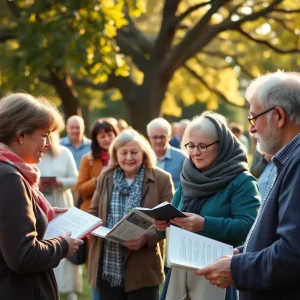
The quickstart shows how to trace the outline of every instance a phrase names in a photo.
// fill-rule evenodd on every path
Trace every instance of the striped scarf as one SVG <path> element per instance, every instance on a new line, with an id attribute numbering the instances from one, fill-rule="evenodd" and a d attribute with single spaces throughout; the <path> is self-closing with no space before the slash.
<path id="1" fill-rule="evenodd" d="M 8 164 L 12 166 L 20 172 L 23 178 L 31 187 L 32 194 L 34 199 L 38 205 L 46 215 L 50 222 L 54 217 L 54 213 L 53 209 L 49 203 L 43 195 L 39 190 L 38 184 L 39 178 L 39 170 L 35 167 L 27 163 L 10 149 L 6 144 L 0 143 L 0 161 Z"/>
<path id="2" fill-rule="evenodd" d="M 144 165 L 142 165 L 132 185 L 128 186 L 124 174 L 123 170 L 119 167 L 115 169 L 113 177 L 113 190 L 110 205 L 110 210 L 106 227 L 111 228 L 116 224 L 134 208 L 140 206 L 141 195 L 145 169 Z M 102 278 L 110 282 L 111 286 L 120 286 L 123 284 L 124 266 L 125 262 L 126 248 L 119 243 L 109 240 L 104 240 L 104 252 L 102 274 Z"/>

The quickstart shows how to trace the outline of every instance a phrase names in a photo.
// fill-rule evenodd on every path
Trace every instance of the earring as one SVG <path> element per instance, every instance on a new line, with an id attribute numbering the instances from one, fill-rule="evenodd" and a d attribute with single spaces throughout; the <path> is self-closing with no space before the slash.
<path id="1" fill-rule="evenodd" d="M 23 141 L 20 141 L 20 144 L 23 144 Z"/>

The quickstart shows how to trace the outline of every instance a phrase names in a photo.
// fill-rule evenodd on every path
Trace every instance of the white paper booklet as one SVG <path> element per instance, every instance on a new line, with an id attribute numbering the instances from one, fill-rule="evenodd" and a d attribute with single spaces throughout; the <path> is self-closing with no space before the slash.
<path id="1" fill-rule="evenodd" d="M 135 240 L 145 234 L 149 236 L 156 234 L 152 221 L 152 218 L 148 216 L 143 213 L 136 208 L 131 211 L 124 217 L 111 229 L 107 228 L 108 227 L 101 226 L 92 231 L 91 234 L 102 238 L 106 238 L 121 243 L 131 240 Z"/>
<path id="2" fill-rule="evenodd" d="M 47 229 L 44 236 L 44 240 L 50 239 L 58 236 L 67 232 L 71 232 L 71 236 L 74 238 L 82 238 L 96 228 L 102 224 L 102 220 L 99 218 L 85 212 L 75 207 L 70 207 L 67 212 L 63 213 L 59 215 L 49 222 Z"/>
<path id="3" fill-rule="evenodd" d="M 181 267 L 187 269 L 197 269 L 202 268 L 213 262 L 217 259 L 225 255 L 233 255 L 233 247 L 230 245 L 205 237 L 195 233 L 190 232 L 174 226 L 170 226 L 167 230 L 167 261 L 170 266 L 177 267 Z"/>

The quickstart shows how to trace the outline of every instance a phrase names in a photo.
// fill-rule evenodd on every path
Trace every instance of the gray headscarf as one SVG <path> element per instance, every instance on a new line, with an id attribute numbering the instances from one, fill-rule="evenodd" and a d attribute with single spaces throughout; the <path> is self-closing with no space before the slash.
<path id="1" fill-rule="evenodd" d="M 248 170 L 247 157 L 243 147 L 227 126 L 218 120 L 210 116 L 204 116 L 207 118 L 214 124 L 217 130 L 218 138 L 218 154 L 216 159 L 210 167 L 203 173 L 198 169 L 195 166 L 190 157 L 185 160 L 181 176 L 181 183 L 183 191 L 184 201 L 182 211 L 199 213 L 205 201 L 211 196 L 221 190 L 237 176 L 241 173 Z"/>

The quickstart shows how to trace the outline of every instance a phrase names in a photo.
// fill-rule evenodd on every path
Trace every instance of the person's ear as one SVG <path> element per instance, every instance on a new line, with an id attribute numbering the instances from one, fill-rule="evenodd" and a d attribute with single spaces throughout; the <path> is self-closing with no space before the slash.
<path id="1" fill-rule="evenodd" d="M 24 140 L 24 134 L 21 134 L 17 136 L 17 141 L 20 143 L 18 144 L 23 144 Z"/>
<path id="2" fill-rule="evenodd" d="M 280 128 L 281 128 L 286 124 L 287 120 L 287 116 L 285 112 L 280 106 L 276 106 L 275 109 L 275 113 L 276 111 L 275 117 L 277 122 L 277 126 Z"/>

